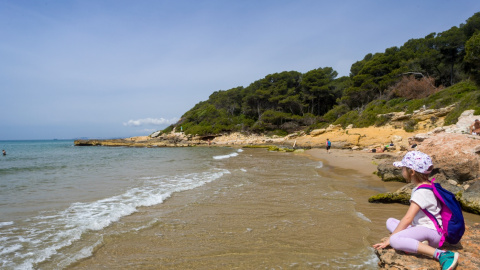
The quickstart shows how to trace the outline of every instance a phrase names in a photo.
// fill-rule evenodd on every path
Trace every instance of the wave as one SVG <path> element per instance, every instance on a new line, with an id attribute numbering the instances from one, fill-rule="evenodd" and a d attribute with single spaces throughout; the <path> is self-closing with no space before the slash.
<path id="1" fill-rule="evenodd" d="M 48 260 L 55 255 L 61 255 L 59 250 L 72 244 L 81 239 L 82 235 L 89 231 L 99 231 L 124 217 L 136 212 L 139 207 L 150 206 L 162 203 L 174 193 L 196 188 L 219 178 L 230 171 L 216 169 L 200 173 L 194 173 L 166 178 L 161 176 L 152 178 L 147 180 L 146 186 L 132 188 L 120 195 L 107 198 L 88 203 L 80 202 L 73 203 L 67 209 L 57 212 L 45 212 L 37 216 L 21 222 L 0 222 L 0 253 L 3 257 L 0 261 L 0 269 L 35 269 L 35 265 Z M 73 262 L 72 258 L 76 260 L 90 256 L 95 246 L 100 245 L 101 241 L 84 248 L 76 254 L 64 255 L 63 261 L 67 263 L 65 266 Z"/>
<path id="2" fill-rule="evenodd" d="M 357 216 L 362 219 L 366 221 L 371 223 L 372 221 L 368 218 L 362 213 L 361 212 L 357 212 Z"/>
<path id="3" fill-rule="evenodd" d="M 223 155 L 213 156 L 213 158 L 218 160 L 223 159 L 225 159 L 238 156 L 239 155 L 238 152 L 235 152 L 227 155 Z"/>
<path id="4" fill-rule="evenodd" d="M 11 222 L 0 222 L 0 228 L 4 227 L 5 226 L 13 225 L 15 223 L 13 222 L 9 221 Z"/>

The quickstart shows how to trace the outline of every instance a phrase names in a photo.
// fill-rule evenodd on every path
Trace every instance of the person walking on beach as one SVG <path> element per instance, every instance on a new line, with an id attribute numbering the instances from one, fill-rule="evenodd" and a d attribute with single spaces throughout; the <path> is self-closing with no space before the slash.
<path id="1" fill-rule="evenodd" d="M 330 153 L 331 143 L 329 139 L 327 137 L 326 142 L 326 147 L 327 153 Z"/>
<path id="2" fill-rule="evenodd" d="M 416 186 L 412 191 L 410 202 L 410 206 L 405 215 L 401 220 L 390 218 L 386 221 L 387 228 L 392 234 L 382 242 L 372 246 L 376 249 L 383 249 L 390 245 L 395 249 L 410 253 L 419 253 L 425 255 L 431 256 L 439 261 L 443 270 L 448 270 L 453 269 L 457 266 L 459 253 L 455 252 L 442 250 L 438 248 L 442 243 L 442 235 L 437 230 L 435 225 L 431 219 L 424 213 L 424 209 L 431 213 L 441 225 L 442 218 L 440 214 L 441 206 L 437 200 L 432 190 L 421 188 L 417 188 L 424 184 L 430 185 L 429 176 L 434 167 L 431 158 L 427 154 L 417 151 L 409 151 L 401 161 L 392 163 L 394 166 L 402 168 L 402 175 L 408 183 L 413 182 Z M 427 244 L 421 241 L 429 241 Z"/>

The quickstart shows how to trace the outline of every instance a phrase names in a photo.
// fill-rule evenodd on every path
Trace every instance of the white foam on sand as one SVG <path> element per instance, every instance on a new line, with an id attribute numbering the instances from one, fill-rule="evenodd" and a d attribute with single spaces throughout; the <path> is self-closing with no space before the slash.
<path id="1" fill-rule="evenodd" d="M 45 212 L 28 220 L 29 225 L 25 230 L 24 237 L 15 236 L 20 229 L 12 222 L 1 222 L 3 237 L 0 237 L 0 254 L 3 258 L 0 262 L 0 267 L 10 269 L 35 269 L 35 265 L 42 262 L 55 255 L 61 256 L 60 260 L 64 266 L 91 255 L 94 248 L 99 245 L 101 241 L 85 247 L 79 252 L 70 258 L 62 257 L 59 250 L 72 244 L 81 238 L 83 234 L 89 231 L 99 231 L 122 218 L 136 212 L 139 207 L 150 206 L 163 203 L 165 199 L 169 198 L 173 193 L 193 189 L 215 180 L 230 172 L 226 170 L 214 170 L 175 176 L 167 179 L 163 176 L 148 178 L 150 185 L 129 189 L 125 193 L 91 202 L 74 202 L 66 210 Z"/>

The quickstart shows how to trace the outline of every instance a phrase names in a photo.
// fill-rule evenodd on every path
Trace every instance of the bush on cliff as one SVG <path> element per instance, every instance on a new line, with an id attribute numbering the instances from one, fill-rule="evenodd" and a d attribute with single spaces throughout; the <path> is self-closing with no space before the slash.
<path id="1" fill-rule="evenodd" d="M 353 124 L 355 127 L 380 126 L 389 122 L 387 118 L 376 117 L 380 114 L 385 114 L 391 112 L 404 112 L 408 114 L 423 107 L 435 109 L 446 107 L 452 104 L 457 104 L 455 108 L 446 117 L 445 124 L 448 125 L 454 124 L 458 121 L 458 117 L 466 110 L 474 109 L 476 114 L 480 114 L 480 88 L 472 82 L 467 80 L 459 83 L 451 87 L 443 89 L 425 98 L 419 99 L 408 100 L 404 98 L 397 98 L 389 100 L 374 100 L 367 105 L 363 111 L 356 110 L 347 112 L 334 122 L 336 124 L 341 124 L 345 127 L 349 124 Z M 414 132 L 417 121 L 412 120 L 406 123 L 405 130 L 409 132 Z"/>
<path id="2" fill-rule="evenodd" d="M 448 114 L 445 120 L 445 124 L 448 125 L 455 124 L 457 121 L 459 116 L 466 110 L 475 110 L 474 114 L 480 114 L 480 94 L 479 87 L 471 81 L 464 81 L 453 86 L 445 90 L 430 97 L 432 103 L 434 108 L 438 108 L 445 107 L 445 104 L 452 104 L 457 103 L 457 105 L 453 111 Z"/>

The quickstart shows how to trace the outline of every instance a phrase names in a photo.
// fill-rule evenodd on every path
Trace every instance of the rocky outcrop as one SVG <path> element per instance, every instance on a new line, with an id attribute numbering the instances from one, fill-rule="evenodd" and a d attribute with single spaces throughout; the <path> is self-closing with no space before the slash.
<path id="1" fill-rule="evenodd" d="M 461 134 L 447 133 L 443 132 L 439 133 L 436 132 L 429 135 L 416 134 L 415 141 L 418 145 L 415 149 L 429 154 L 432 158 L 433 163 L 436 168 L 433 173 L 433 176 L 440 180 L 452 180 L 459 184 L 478 178 L 480 175 L 480 136 Z M 401 172 L 390 163 L 403 157 L 404 152 L 399 152 L 378 166 L 378 175 L 385 181 L 393 180 L 401 177 Z M 411 147 L 409 150 L 413 150 Z"/>
<path id="2" fill-rule="evenodd" d="M 369 202 L 374 203 L 399 203 L 403 204 L 408 205 L 411 196 L 411 192 L 414 187 L 414 185 L 412 184 L 408 184 L 406 185 L 395 192 L 391 193 L 379 194 L 373 196 L 368 199 Z"/>
<path id="3" fill-rule="evenodd" d="M 294 143 L 287 142 L 303 135 L 305 133 L 291 134 L 285 137 L 276 136 L 268 137 L 256 134 L 249 134 L 249 135 L 238 133 L 223 134 L 199 136 L 188 135 L 182 132 L 161 133 L 154 133 L 150 136 L 135 137 L 124 139 L 114 139 L 98 140 L 94 139 L 90 140 L 77 140 L 73 143 L 77 146 L 115 146 L 138 147 L 178 147 L 201 146 L 208 146 L 210 145 L 225 146 L 266 145 L 295 146 Z M 153 134 L 156 136 L 152 138 Z"/>
<path id="4" fill-rule="evenodd" d="M 332 142 L 332 148 L 366 149 L 378 148 L 393 142 L 398 150 L 404 151 L 410 149 L 411 145 L 428 137 L 428 133 L 435 132 L 466 133 L 470 125 L 475 119 L 480 117 L 473 115 L 473 111 L 466 111 L 461 115 L 458 124 L 444 127 L 445 117 L 457 106 L 454 104 L 447 107 L 438 109 L 423 109 L 417 110 L 410 114 L 403 112 L 394 112 L 386 114 L 380 114 L 376 117 L 387 119 L 387 124 L 381 127 L 363 128 L 354 128 L 350 125 L 344 129 L 339 125 L 331 125 L 327 128 L 313 130 L 303 136 L 296 136 L 295 139 L 286 137 L 285 140 L 289 143 L 296 142 L 299 147 L 323 147 L 325 141 L 328 137 Z M 413 131 L 405 132 L 406 126 L 410 126 Z"/>
<path id="5" fill-rule="evenodd" d="M 462 134 L 444 133 L 434 133 L 424 138 L 415 149 L 431 155 L 435 168 L 432 173 L 432 177 L 445 188 L 455 194 L 456 194 L 464 210 L 470 212 L 480 214 L 480 158 L 479 154 L 480 146 L 480 136 Z M 404 153 L 402 152 L 387 158 L 377 166 L 377 175 L 385 181 L 403 181 L 401 174 L 401 170 L 393 166 L 393 162 L 401 159 Z M 374 196 L 369 199 L 370 202 L 394 202 L 405 203 L 405 196 L 409 196 L 412 187 L 408 188 L 403 188 L 393 193 L 381 194 Z"/>
<path id="6" fill-rule="evenodd" d="M 426 270 L 436 270 L 441 269 L 438 261 L 429 257 L 417 254 L 407 254 L 401 251 L 397 251 L 391 248 L 385 248 L 387 249 L 375 250 L 375 252 L 379 259 L 379 263 L 378 264 L 380 269 L 399 270 L 421 269 Z M 467 228 L 465 233 L 460 243 L 456 245 L 445 244 L 442 248 L 458 252 L 460 255 L 458 267 L 457 269 L 480 269 L 480 238 L 478 237 L 480 234 L 480 224 L 477 223 Z"/>
<path id="7" fill-rule="evenodd" d="M 456 124 L 454 125 L 449 126 L 445 126 L 444 128 L 447 133 L 453 133 L 468 134 L 469 132 L 469 128 L 473 123 L 476 119 L 480 119 L 480 116 L 476 115 L 474 115 L 474 110 L 466 110 L 460 115 Z"/>
<path id="8" fill-rule="evenodd" d="M 449 113 L 455 108 L 456 104 L 453 104 L 444 108 L 436 109 L 424 109 L 417 110 L 410 114 L 406 114 L 405 112 L 392 112 L 390 113 L 377 115 L 377 117 L 382 117 L 388 119 L 391 125 L 396 128 L 404 128 L 409 121 L 413 120 L 418 129 L 431 129 L 437 126 L 443 126 L 444 122 L 444 117 Z"/>
<path id="9" fill-rule="evenodd" d="M 480 180 L 475 180 L 477 181 L 472 181 L 472 183 L 468 183 L 468 188 L 466 188 L 465 192 L 463 192 L 461 197 L 459 201 L 461 202 L 462 208 L 466 211 L 480 215 Z"/>
<path id="10" fill-rule="evenodd" d="M 435 166 L 439 169 L 439 173 L 446 179 L 451 179 L 456 181 L 460 184 L 479 177 L 480 173 L 480 167 L 479 165 L 480 159 L 477 153 L 480 149 L 480 136 L 446 133 L 437 133 L 423 141 L 418 147 L 419 150 L 430 155 Z"/>
<path id="11" fill-rule="evenodd" d="M 189 138 L 182 133 L 172 133 L 167 136 L 154 138 L 146 137 L 147 136 L 139 137 L 135 137 L 123 139 L 112 139 L 100 140 L 96 139 L 86 140 L 75 140 L 74 143 L 75 146 L 109 146 L 116 147 L 114 146 L 135 147 L 186 147 L 198 145 L 203 144 L 209 143 L 200 139 L 195 139 Z"/>

